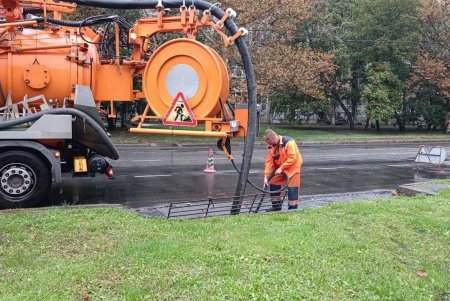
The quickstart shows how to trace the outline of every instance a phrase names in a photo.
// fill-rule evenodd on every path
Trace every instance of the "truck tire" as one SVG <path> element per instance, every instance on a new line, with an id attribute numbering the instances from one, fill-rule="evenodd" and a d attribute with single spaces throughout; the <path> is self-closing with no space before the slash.
<path id="1" fill-rule="evenodd" d="M 51 174 L 49 166 L 39 157 L 31 153 L 24 151 L 8 151 L 0 154 L 0 209 L 11 208 L 30 207 L 35 205 L 42 201 L 47 195 L 50 189 L 51 183 Z"/>

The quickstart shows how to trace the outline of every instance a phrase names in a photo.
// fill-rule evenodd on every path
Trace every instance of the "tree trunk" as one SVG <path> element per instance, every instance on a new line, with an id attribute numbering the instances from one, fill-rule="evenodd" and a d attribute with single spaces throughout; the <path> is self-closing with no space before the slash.
<path id="1" fill-rule="evenodd" d="M 344 111 L 348 119 L 350 127 L 350 129 L 354 130 L 354 123 L 353 116 L 351 112 L 344 104 L 342 98 L 335 88 L 333 88 L 332 93 L 333 96 L 339 104 Z"/>
<path id="2" fill-rule="evenodd" d="M 353 65 L 352 70 L 351 89 L 352 89 L 350 98 L 351 102 L 351 109 L 352 115 L 355 119 L 357 115 L 357 109 L 358 105 L 360 102 L 360 90 L 359 92 L 360 86 L 360 79 L 361 81 L 360 75 L 362 66 L 358 66 L 360 65 L 358 64 L 354 66 Z"/>
<path id="3" fill-rule="evenodd" d="M 125 128 L 127 125 L 129 120 L 127 112 L 128 110 L 128 106 L 131 104 L 127 102 L 123 102 L 121 108 L 121 128 Z"/>
<path id="4" fill-rule="evenodd" d="M 115 118 L 111 118 L 107 117 L 108 125 L 108 130 L 115 130 L 116 128 L 116 120 Z"/>
<path id="5" fill-rule="evenodd" d="M 401 132 L 405 132 L 406 128 L 405 124 L 405 120 L 404 120 L 403 116 L 396 113 L 395 112 L 395 117 L 397 121 L 397 124 L 399 128 L 400 133 Z"/>
<path id="6" fill-rule="evenodd" d="M 401 118 L 400 122 L 399 123 L 399 131 L 403 133 L 404 132 L 406 131 L 406 126 L 404 118 Z"/>
<path id="7" fill-rule="evenodd" d="M 368 118 L 367 117 L 365 127 L 365 131 L 367 131 L 369 126 L 370 119 Z"/>
<path id="8" fill-rule="evenodd" d="M 446 116 L 445 125 L 443 130 L 444 134 L 449 134 L 450 132 L 450 112 L 447 112 Z"/>
<path id="9" fill-rule="evenodd" d="M 332 117 L 331 115 L 330 123 L 332 126 L 336 126 L 335 122 L 336 110 L 336 106 L 335 102 L 333 102 L 332 107 Z"/>
<path id="10" fill-rule="evenodd" d="M 349 125 L 351 130 L 353 130 L 355 127 L 353 116 L 350 112 L 350 116 L 349 117 L 347 113 L 347 116 L 349 120 Z"/>
<path id="11" fill-rule="evenodd" d="M 405 119 L 406 113 L 406 94 L 403 90 L 402 97 L 402 108 L 400 118 L 397 118 L 399 127 L 399 131 L 403 133 L 404 132 L 406 131 L 406 123 Z"/>
<path id="12" fill-rule="evenodd" d="M 376 120 L 376 130 L 379 131 L 380 131 L 380 124 L 379 120 Z"/>
<path id="13" fill-rule="evenodd" d="M 273 123 L 273 110 L 271 106 L 270 95 L 267 100 L 267 108 L 268 120 L 267 120 L 270 125 L 274 124 Z"/>
<path id="14" fill-rule="evenodd" d="M 450 100 L 448 101 L 447 102 L 447 111 L 445 120 L 443 128 L 443 133 L 445 134 L 449 134 L 450 132 Z"/>

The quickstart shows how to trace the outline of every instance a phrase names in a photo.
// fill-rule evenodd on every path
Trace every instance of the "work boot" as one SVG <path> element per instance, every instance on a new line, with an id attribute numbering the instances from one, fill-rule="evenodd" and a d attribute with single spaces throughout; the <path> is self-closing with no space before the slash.
<path id="1" fill-rule="evenodd" d="M 282 210 L 282 202 L 280 201 L 272 201 L 272 207 L 267 209 L 267 212 L 280 211 Z"/>
<path id="2" fill-rule="evenodd" d="M 288 205 L 288 210 L 291 210 L 298 209 L 298 204 L 294 204 L 296 205 Z"/>

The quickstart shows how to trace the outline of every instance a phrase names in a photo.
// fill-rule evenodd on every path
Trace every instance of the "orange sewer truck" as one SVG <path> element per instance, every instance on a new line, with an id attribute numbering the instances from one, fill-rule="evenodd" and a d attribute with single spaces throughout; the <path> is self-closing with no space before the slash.
<path id="1" fill-rule="evenodd" d="M 197 1 L 187 8 L 184 1 L 156 1 L 124 0 L 118 1 L 82 0 L 65 2 L 48 0 L 0 0 L 0 208 L 26 207 L 35 205 L 45 198 L 53 185 L 61 184 L 61 174 L 66 172 L 78 176 L 90 176 L 101 173 L 114 178 L 112 167 L 105 158 L 118 159 L 119 155 L 105 130 L 99 112 L 100 102 L 109 102 L 109 118 L 115 118 L 114 101 L 128 102 L 145 99 L 147 103 L 143 114 L 134 118 L 138 125 L 131 133 L 205 136 L 219 138 L 219 145 L 229 145 L 229 138 L 248 135 L 249 103 L 231 108 L 228 102 L 229 78 L 226 65 L 216 51 L 195 39 L 200 29 L 218 33 L 226 47 L 237 43 L 246 73 L 253 74 L 245 44 L 241 38 L 247 31 L 234 25 L 235 12 L 231 9 L 224 10 L 205 1 Z M 153 17 L 140 19 L 134 25 L 116 15 L 93 16 L 80 21 L 63 20 L 64 14 L 74 14 L 77 5 L 116 8 L 152 9 Z M 170 125 L 193 126 L 204 123 L 204 131 L 145 128 L 145 121 L 150 119 Z M 173 39 L 159 46 L 153 43 L 155 35 L 161 33 L 180 33 L 182 38 Z M 254 84 L 250 84 L 248 94 L 253 100 L 256 93 Z M 142 83 L 142 89 L 134 89 L 136 81 Z"/>

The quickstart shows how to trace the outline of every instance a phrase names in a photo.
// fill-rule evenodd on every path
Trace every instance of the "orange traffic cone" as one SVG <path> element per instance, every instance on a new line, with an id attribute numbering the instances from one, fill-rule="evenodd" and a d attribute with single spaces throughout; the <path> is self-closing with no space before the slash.
<path id="1" fill-rule="evenodd" d="M 204 170 L 205 173 L 214 173 L 216 172 L 214 168 L 214 157 L 213 159 L 214 152 L 212 148 L 210 148 L 208 155 L 208 157 L 206 167 Z"/>

